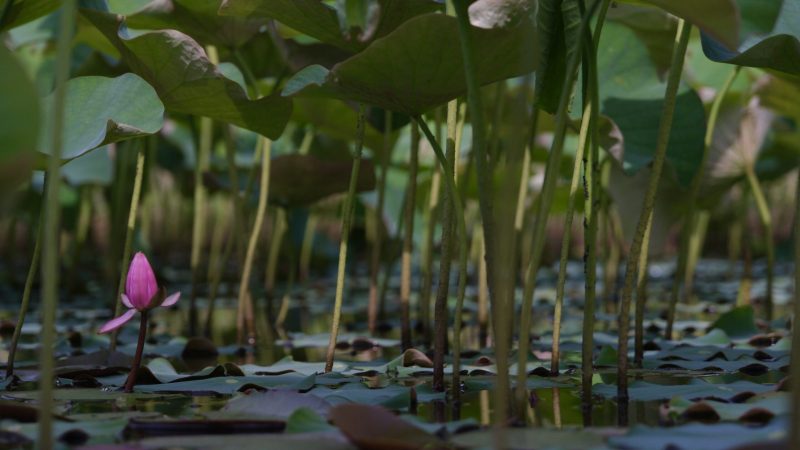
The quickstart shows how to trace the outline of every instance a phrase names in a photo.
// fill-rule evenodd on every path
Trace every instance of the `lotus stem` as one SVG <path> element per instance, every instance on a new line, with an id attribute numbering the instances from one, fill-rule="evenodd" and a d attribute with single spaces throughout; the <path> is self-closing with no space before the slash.
<path id="1" fill-rule="evenodd" d="M 377 325 L 379 302 L 379 291 L 378 284 L 383 236 L 383 218 L 387 175 L 391 156 L 392 112 L 387 110 L 384 113 L 384 143 L 380 158 L 381 171 L 378 180 L 378 198 L 376 207 L 374 211 L 374 232 L 370 266 L 370 279 L 368 305 L 368 328 L 371 335 L 375 333 Z"/>
<path id="2" fill-rule="evenodd" d="M 43 228 L 41 280 L 42 288 L 42 324 L 40 357 L 39 416 L 39 431 L 37 445 L 41 448 L 54 448 L 53 410 L 54 370 L 55 319 L 58 306 L 59 264 L 60 207 L 59 198 L 61 182 L 61 159 L 64 129 L 64 112 L 66 100 L 66 84 L 70 74 L 69 70 L 71 47 L 77 8 L 75 0 L 66 0 L 62 3 L 57 44 L 55 70 L 55 86 L 52 115 L 51 141 L 48 143 L 51 153 L 47 163 L 47 189 L 45 195 L 44 222 Z"/>
<path id="3" fill-rule="evenodd" d="M 570 250 L 571 233 L 578 187 L 581 177 L 581 169 L 584 158 L 584 152 L 588 150 L 589 142 L 589 128 L 592 106 L 591 101 L 587 101 L 584 109 L 582 122 L 579 135 L 579 141 L 576 151 L 565 219 L 563 227 L 564 233 L 562 238 L 558 277 L 556 287 L 556 299 L 554 308 L 551 367 L 550 371 L 554 375 L 559 373 L 560 345 L 560 338 L 563 303 L 567 268 Z"/>
<path id="4" fill-rule="evenodd" d="M 414 221 L 419 149 L 419 126 L 415 123 L 411 123 L 411 142 L 409 160 L 409 173 L 405 196 L 404 221 L 403 245 L 401 265 L 401 291 L 400 295 L 401 309 L 401 348 L 405 350 L 412 347 L 412 342 L 410 318 L 411 274 L 413 247 Z"/>
<path id="5" fill-rule="evenodd" d="M 690 239 L 693 233 L 695 211 L 697 199 L 704 175 L 713 140 L 714 132 L 723 100 L 726 96 L 740 71 L 741 66 L 735 66 L 716 95 L 710 109 L 704 140 L 704 148 L 698 172 L 693 177 L 688 196 L 688 209 L 684 219 L 684 229 L 682 233 L 674 282 L 671 289 L 665 338 L 671 340 L 675 316 L 675 310 L 681 294 L 682 283 L 688 275 L 687 267 Z"/>
<path id="6" fill-rule="evenodd" d="M 242 274 L 239 287 L 237 315 L 237 338 L 240 345 L 245 345 L 245 333 L 249 333 L 248 341 L 253 338 L 254 324 L 252 298 L 249 294 L 249 288 L 254 257 L 266 213 L 269 188 L 271 153 L 272 141 L 263 136 L 259 136 L 257 146 L 261 148 L 261 174 L 259 195 L 255 219 L 251 231 L 244 260 Z"/>
<path id="7" fill-rule="evenodd" d="M 128 215 L 127 225 L 123 250 L 120 275 L 115 299 L 119 299 L 124 291 L 129 266 L 132 243 L 135 229 L 138 210 L 142 187 L 143 176 L 145 161 L 145 153 L 142 145 L 137 142 L 136 169 L 132 195 Z M 118 330 L 116 330 L 111 334 L 110 341 L 110 347 L 112 351 L 116 349 L 117 344 Z M 114 317 L 121 315 L 121 301 L 115 303 Z"/>
<path id="8" fill-rule="evenodd" d="M 620 426 L 625 426 L 628 420 L 627 413 L 628 389 L 627 369 L 628 363 L 628 337 L 630 309 L 639 262 L 647 226 L 654 209 L 655 199 L 668 145 L 678 90 L 683 69 L 685 54 L 691 32 L 691 25 L 681 19 L 679 21 L 667 83 L 663 109 L 660 122 L 650 177 L 638 223 L 627 260 L 625 280 L 619 312 L 618 371 L 618 388 L 617 399 L 620 406 L 618 410 L 618 419 Z"/>
<path id="9" fill-rule="evenodd" d="M 634 356 L 634 363 L 636 368 L 642 368 L 644 345 L 644 316 L 646 308 L 647 294 L 648 261 L 650 238 L 652 227 L 652 216 L 651 214 L 646 228 L 639 259 L 639 265 L 637 277 L 635 321 Z"/>
<path id="10" fill-rule="evenodd" d="M 773 287 L 775 256 L 775 251 L 773 237 L 773 229 L 771 213 L 767 201 L 752 164 L 747 164 L 745 170 L 747 179 L 754 198 L 761 223 L 762 223 L 767 256 L 767 272 L 765 306 L 766 321 L 772 321 L 773 317 Z"/>
<path id="11" fill-rule="evenodd" d="M 792 387 L 791 392 L 791 419 L 789 424 L 797 424 L 800 419 L 800 378 L 800 329 L 798 322 L 800 315 L 800 194 L 800 171 L 798 171 L 797 192 L 796 190 L 795 204 L 794 233 L 795 239 L 794 258 L 795 258 L 793 316 L 791 324 L 792 329 L 790 382 Z M 789 425 L 789 437 L 788 448 L 800 448 L 800 427 Z"/>
<path id="12" fill-rule="evenodd" d="M 432 339 L 432 333 L 430 315 L 430 301 L 432 288 L 433 270 L 434 235 L 437 219 L 437 212 L 441 187 L 441 174 L 438 165 L 434 163 L 427 211 L 426 209 L 424 244 L 422 251 L 422 285 L 420 289 L 419 312 L 419 321 L 421 325 L 423 337 L 423 345 L 430 346 Z M 440 132 L 441 132 L 440 117 L 437 109 L 436 119 L 437 141 L 441 139 Z"/>
<path id="13" fill-rule="evenodd" d="M 37 226 L 35 243 L 28 273 L 26 279 L 18 317 L 10 345 L 6 371 L 6 379 L 10 378 L 13 374 L 14 370 L 15 356 L 17 351 L 23 325 L 24 325 L 26 316 L 29 306 L 33 282 L 36 276 L 39 272 L 39 263 L 41 252 L 41 243 L 42 239 L 41 230 L 42 224 L 41 221 Z M 46 180 L 45 186 L 49 183 Z"/>
<path id="14" fill-rule="evenodd" d="M 583 46 L 579 45 L 567 64 L 566 75 L 556 114 L 553 140 L 546 164 L 544 180 L 540 194 L 533 228 L 532 251 L 528 262 L 524 286 L 518 349 L 516 396 L 517 411 L 524 411 L 528 400 L 526 365 L 530 346 L 530 335 L 532 304 L 535 287 L 536 275 L 540 265 L 544 245 L 546 225 L 555 192 L 556 183 L 564 145 L 567 125 L 569 119 L 568 108 L 577 75 L 577 71 L 583 50 Z M 583 42 L 587 33 L 588 23 L 593 11 L 600 2 L 596 0 L 592 6 L 592 10 L 585 14 L 580 25 L 578 43 Z"/>
<path id="15" fill-rule="evenodd" d="M 427 124 L 419 117 L 414 117 L 415 120 L 433 148 L 444 174 L 447 197 L 453 209 L 453 220 L 457 229 L 457 235 L 459 239 L 459 275 L 456 312 L 460 312 L 460 306 L 463 306 L 463 300 L 466 282 L 467 252 L 466 223 L 461 199 L 456 188 L 452 162 L 448 160 Z M 454 342 L 453 390 L 454 398 L 458 398 L 460 387 L 458 376 L 460 369 L 460 360 L 459 356 L 460 348 L 459 336 L 455 335 Z M 434 389 L 443 390 L 443 356 L 442 358 L 441 377 L 440 384 L 441 388 L 437 388 L 436 380 L 434 378 Z M 448 146 L 454 147 L 455 137 L 448 134 Z M 456 316 L 456 331 L 460 333 L 460 318 Z M 437 373 L 436 362 L 436 353 L 434 353 L 434 377 Z M 454 148 L 448 150 L 452 157 L 454 154 Z M 447 283 L 447 280 L 440 279 L 440 284 Z M 453 112 L 455 112 L 455 105 L 452 106 Z M 449 225 L 452 229 L 452 221 Z"/>
<path id="16" fill-rule="evenodd" d="M 140 323 L 136 349 L 133 363 L 125 384 L 124 387 L 124 392 L 131 393 L 135 384 L 138 371 L 141 365 L 142 358 L 147 332 L 147 324 L 149 312 L 145 310 L 140 312 Z"/>
<path id="17" fill-rule="evenodd" d="M 344 202 L 342 213 L 342 224 L 337 273 L 337 280 L 333 316 L 331 324 L 331 330 L 326 355 L 325 373 L 329 372 L 333 369 L 335 350 L 340 323 L 343 298 L 349 235 L 355 201 L 355 195 L 361 161 L 364 137 L 364 131 L 365 121 L 363 104 L 359 104 L 355 147 L 353 163 L 347 195 Z"/>

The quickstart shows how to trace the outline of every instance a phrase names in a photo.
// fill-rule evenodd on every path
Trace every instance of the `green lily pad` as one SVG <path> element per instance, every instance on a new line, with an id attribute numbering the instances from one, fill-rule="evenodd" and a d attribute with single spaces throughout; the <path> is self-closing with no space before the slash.
<path id="1" fill-rule="evenodd" d="M 312 394 L 285 390 L 271 390 L 266 392 L 256 392 L 243 395 L 233 398 L 222 408 L 221 413 L 227 416 L 239 416 L 263 419 L 288 420 L 293 413 L 301 408 L 310 410 L 323 417 L 327 417 L 332 404 Z"/>
<path id="2" fill-rule="evenodd" d="M 723 314 L 711 325 L 710 329 L 719 329 L 723 331 L 728 335 L 734 338 L 745 338 L 757 334 L 758 330 L 755 324 L 754 311 L 752 306 L 747 305 L 745 306 L 737 307 Z"/>
<path id="3" fill-rule="evenodd" d="M 152 86 L 135 74 L 127 73 L 116 78 L 96 77 L 80 77 L 69 80 L 66 86 L 65 120 L 62 153 L 63 159 L 74 159 L 93 149 L 103 145 L 128 139 L 144 136 L 158 132 L 163 125 L 164 107 Z M 40 151 L 46 154 L 50 153 L 48 146 L 51 140 L 49 135 L 50 125 L 47 119 L 39 147 Z M 43 107 L 47 118 L 53 102 L 53 95 L 44 98 Z"/>
<path id="4" fill-rule="evenodd" d="M 223 76 L 219 69 L 209 61 L 202 47 L 189 36 L 174 30 L 147 32 L 134 37 L 129 36 L 120 16 L 82 8 L 81 13 L 119 50 L 124 62 L 136 73 L 148 81 L 155 89 L 169 111 L 204 116 L 254 131 L 275 140 L 281 135 L 291 113 L 291 101 L 279 96 L 266 97 L 256 100 L 250 100 L 244 90 L 234 81 Z"/>
<path id="5" fill-rule="evenodd" d="M 390 34 L 374 42 L 362 52 L 334 66 L 331 70 L 319 65 L 307 66 L 288 81 L 283 91 L 284 97 L 315 91 L 340 98 L 360 102 L 411 115 L 417 115 L 463 94 L 466 90 L 456 19 L 442 14 L 424 14 L 405 22 Z M 529 73 L 534 67 L 529 46 L 533 41 L 532 23 L 524 19 L 506 28 L 484 29 L 472 28 L 475 59 L 481 62 L 474 73 L 481 85 Z M 448 67 L 446 71 L 437 68 Z"/>
<path id="6" fill-rule="evenodd" d="M 701 448 L 709 450 L 725 450 L 749 443 L 760 442 L 777 442 L 786 439 L 788 420 L 775 420 L 763 427 L 755 427 L 729 423 L 713 425 L 694 424 L 672 427 L 655 427 L 638 425 L 631 428 L 625 436 L 614 436 L 609 439 L 609 444 L 621 448 L 651 448 L 656 449 L 673 448 Z"/>
<path id="7" fill-rule="evenodd" d="M 793 74 L 800 74 L 800 4 L 792 0 L 765 2 L 754 0 L 736 0 L 741 11 L 742 25 L 742 33 L 734 45 L 727 48 L 715 39 L 716 37 L 704 33 L 702 37 L 703 51 L 708 58 L 715 61 L 744 66 L 767 68 Z"/>
<path id="8" fill-rule="evenodd" d="M 697 402 L 692 402 L 679 397 L 672 400 L 669 407 L 670 413 L 678 415 L 687 420 L 695 420 L 710 423 L 721 421 L 739 421 L 759 423 L 766 423 L 777 415 L 788 414 L 790 405 L 790 394 L 786 392 L 774 392 L 755 396 L 742 403 L 728 403 L 712 400 L 705 400 Z"/>
<path id="9" fill-rule="evenodd" d="M 674 385 L 664 385 L 642 381 L 635 381 L 629 386 L 628 391 L 631 400 L 643 401 L 666 400 L 675 397 L 681 397 L 691 399 L 711 398 L 729 400 L 734 397 L 749 393 L 753 394 L 762 393 L 774 390 L 774 386 L 739 380 L 732 383 L 722 384 L 711 383 L 702 379 L 691 379 L 688 384 Z M 614 399 L 617 395 L 617 385 L 597 384 L 592 387 L 592 395 L 598 395 Z"/>

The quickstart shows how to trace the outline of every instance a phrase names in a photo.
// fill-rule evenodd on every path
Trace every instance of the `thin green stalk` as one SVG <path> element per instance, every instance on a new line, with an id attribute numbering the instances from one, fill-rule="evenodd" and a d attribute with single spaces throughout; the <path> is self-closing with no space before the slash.
<path id="1" fill-rule="evenodd" d="M 637 277 L 635 320 L 634 362 L 636 368 L 642 368 L 644 345 L 644 316 L 646 307 L 647 295 L 647 279 L 650 236 L 652 228 L 652 214 L 651 214 L 646 228 L 639 259 L 639 265 Z"/>
<path id="2" fill-rule="evenodd" d="M 275 216 L 270 245 L 269 246 L 267 263 L 265 277 L 265 290 L 268 297 L 272 297 L 275 286 L 276 275 L 279 255 L 282 243 L 287 230 L 286 215 L 286 209 L 279 207 L 275 211 Z"/>
<path id="3" fill-rule="evenodd" d="M 212 336 L 215 306 L 219 288 L 224 272 L 234 248 L 241 241 L 240 236 L 245 236 L 244 215 L 240 192 L 238 173 L 235 160 L 236 151 L 230 127 L 224 127 L 226 162 L 230 181 L 229 194 L 233 205 L 232 222 L 229 235 L 224 245 L 222 255 L 218 260 L 209 277 L 211 281 L 209 291 L 208 304 L 204 334 L 208 337 Z M 242 261 L 244 256 L 240 254 L 236 261 Z"/>
<path id="4" fill-rule="evenodd" d="M 584 49 L 580 44 L 568 62 L 567 71 L 556 114 L 553 140 L 547 160 L 542 188 L 538 198 L 537 211 L 533 228 L 533 249 L 528 263 L 524 286 L 522 310 L 520 321 L 516 395 L 517 411 L 524 411 L 528 396 L 526 379 L 528 373 L 522 368 L 526 367 L 530 344 L 531 317 L 533 296 L 535 289 L 535 280 L 541 261 L 544 246 L 546 225 L 553 199 L 565 140 L 566 130 L 569 119 L 568 108 L 577 75 L 577 71 Z M 588 11 L 584 16 L 580 26 L 578 42 L 582 43 L 587 35 L 588 22 L 592 14 Z M 594 1 L 592 9 L 596 8 L 600 1 Z"/>
<path id="5" fill-rule="evenodd" d="M 740 70 L 740 66 L 735 66 L 725 81 L 714 99 L 710 109 L 704 141 L 704 149 L 698 171 L 693 178 L 688 195 L 688 208 L 684 220 L 684 229 L 682 233 L 674 282 L 671 288 L 670 299 L 665 335 L 666 339 L 672 339 L 672 333 L 676 307 L 681 295 L 682 281 L 686 276 L 689 241 L 692 234 L 697 199 L 703 179 L 718 118 L 722 103 Z"/>
<path id="6" fill-rule="evenodd" d="M 137 144 L 136 169 L 133 189 L 129 211 L 121 264 L 120 278 L 118 284 L 115 298 L 118 300 L 115 304 L 114 318 L 121 314 L 122 304 L 119 300 L 124 290 L 131 257 L 130 255 L 135 228 L 141 192 L 145 160 L 145 153 L 143 145 Z M 111 333 L 111 340 L 110 344 L 111 350 L 116 350 L 119 329 Z"/>
<path id="7" fill-rule="evenodd" d="M 650 177 L 641 212 L 626 264 L 626 272 L 619 312 L 618 376 L 618 403 L 622 406 L 618 407 L 618 418 L 620 425 L 627 425 L 628 379 L 628 334 L 630 317 L 630 310 L 639 261 L 647 225 L 653 212 L 657 190 L 668 146 L 678 89 L 683 69 L 684 60 L 692 26 L 680 19 L 675 42 L 667 83 L 663 109 L 660 122 Z"/>
<path id="8" fill-rule="evenodd" d="M 442 232 L 437 292 L 434 303 L 434 332 L 433 383 L 434 390 L 444 391 L 444 360 L 447 346 L 448 326 L 448 314 L 447 305 L 452 257 L 454 241 L 454 207 L 450 197 L 458 194 L 450 190 L 451 180 L 450 175 L 453 171 L 454 146 L 456 126 L 457 101 L 448 102 L 446 119 L 447 129 L 447 139 L 445 160 L 447 167 L 443 169 L 445 176 L 445 188 L 443 199 Z"/>
<path id="9" fill-rule="evenodd" d="M 478 185 L 479 204 L 483 226 L 485 244 L 490 298 L 493 294 L 494 288 L 494 272 L 495 268 L 494 259 L 495 252 L 494 241 L 493 188 L 491 180 L 490 164 L 486 136 L 486 129 L 484 120 L 480 86 L 476 76 L 476 63 L 473 52 L 473 39 L 468 11 L 469 2 L 462 0 L 455 0 L 450 3 L 454 9 L 458 21 L 461 51 L 464 64 L 464 68 L 467 91 L 467 100 L 470 113 L 472 129 L 472 142 L 471 151 L 474 156 Z M 501 382 L 498 387 L 500 389 L 509 387 Z M 497 404 L 496 411 L 505 405 Z M 502 367 L 508 361 L 498 362 Z M 505 410 L 498 417 L 505 417 Z"/>
<path id="10" fill-rule="evenodd" d="M 204 185 L 203 178 L 204 173 L 209 170 L 213 123 L 211 119 L 206 117 L 200 117 L 200 132 L 199 147 L 194 176 L 194 197 L 192 241 L 190 260 L 191 280 L 188 327 L 190 336 L 196 335 L 198 318 L 196 302 L 197 290 L 201 269 L 200 262 L 206 235 L 207 197 L 207 191 Z"/>
<path id="11" fill-rule="evenodd" d="M 773 237 L 773 228 L 771 215 L 767 201 L 756 175 L 752 164 L 747 164 L 745 170 L 747 179 L 755 200 L 759 217 L 763 227 L 765 244 L 767 255 L 767 272 L 765 306 L 765 313 L 767 321 L 773 320 L 773 288 L 775 257 L 775 251 Z"/>
<path id="12" fill-rule="evenodd" d="M 597 239 L 600 207 L 604 191 L 601 187 L 601 179 L 599 153 L 599 135 L 598 131 L 599 115 L 599 90 L 597 60 L 597 51 L 610 0 L 602 0 L 596 25 L 591 40 L 583 43 L 588 47 L 585 59 L 588 63 L 587 71 L 589 83 L 588 90 L 592 106 L 590 110 L 589 133 L 591 143 L 590 152 L 584 152 L 584 240 L 585 252 L 584 261 L 585 287 L 582 336 L 582 401 L 584 426 L 591 426 L 592 383 L 593 375 L 594 330 L 596 306 L 596 293 Z"/>
<path id="13" fill-rule="evenodd" d="M 383 149 L 380 160 L 381 169 L 377 187 L 378 191 L 378 198 L 376 208 L 374 212 L 374 238 L 372 248 L 370 266 L 370 277 L 368 307 L 368 328 L 371 335 L 375 333 L 377 326 L 379 299 L 379 294 L 378 283 L 383 235 L 383 220 L 386 186 L 386 182 L 391 155 L 392 112 L 385 110 L 384 127 L 384 136 Z"/>
<path id="14" fill-rule="evenodd" d="M 569 193 L 567 209 L 565 216 L 565 222 L 563 226 L 564 233 L 562 238 L 560 259 L 556 290 L 556 300 L 554 310 L 552 345 L 551 370 L 552 375 L 559 373 L 560 348 L 560 338 L 563 302 L 565 288 L 567 265 L 569 254 L 573 219 L 578 187 L 581 177 L 581 169 L 584 157 L 584 153 L 589 145 L 589 127 L 593 104 L 589 100 L 584 109 L 583 118 L 579 135 L 579 141 L 576 151 L 574 164 Z"/>
<path id="15" fill-rule="evenodd" d="M 421 324 L 424 346 L 429 346 L 432 341 L 432 332 L 430 316 L 430 303 L 432 289 L 434 241 L 434 232 L 436 227 L 441 179 L 441 174 L 438 168 L 438 165 L 434 165 L 429 198 L 425 221 L 426 225 L 424 239 L 424 246 L 422 250 L 422 284 L 420 289 L 419 312 L 419 321 Z"/>
<path id="16" fill-rule="evenodd" d="M 364 109 L 363 104 L 359 104 L 355 148 L 349 186 L 342 213 L 342 224 L 337 273 L 337 281 L 333 314 L 330 335 L 326 355 L 325 373 L 330 372 L 333 368 L 335 350 L 340 323 L 344 289 L 345 274 L 349 236 L 355 200 L 355 195 L 361 161 L 364 136 Z"/>
<path id="17" fill-rule="evenodd" d="M 60 206 L 59 199 L 61 179 L 61 158 L 63 142 L 66 83 L 69 78 L 69 68 L 71 48 L 77 9 L 75 0 L 64 0 L 61 9 L 55 69 L 55 89 L 53 97 L 51 140 L 48 144 L 51 152 L 47 165 L 47 173 L 48 183 L 45 195 L 45 203 L 42 250 L 42 265 L 41 269 L 42 299 L 41 307 L 42 321 L 40 360 L 39 406 L 39 432 L 37 445 L 41 448 L 49 449 L 54 447 L 53 411 L 54 407 L 54 370 L 55 318 L 58 306 Z"/>
<path id="18" fill-rule="evenodd" d="M 6 379 L 12 376 L 14 371 L 15 356 L 18 346 L 22 328 L 25 322 L 26 314 L 29 308 L 30 298 L 34 279 L 39 272 L 39 263 L 41 251 L 41 240 L 42 242 L 41 227 L 41 221 L 37 226 L 35 243 L 28 273 L 26 279 L 18 317 L 10 345 L 6 371 Z"/>
<path id="19" fill-rule="evenodd" d="M 246 332 L 248 341 L 252 341 L 254 330 L 254 322 L 252 302 L 252 298 L 249 294 L 249 288 L 254 257 L 266 213 L 269 188 L 271 153 L 272 141 L 259 135 L 257 145 L 261 150 L 261 172 L 260 187 L 255 219 L 251 231 L 244 260 L 238 295 L 237 320 L 237 340 L 240 345 L 244 345 Z"/>
<path id="20" fill-rule="evenodd" d="M 690 237 L 689 250 L 687 257 L 687 261 L 686 270 L 684 278 L 684 283 L 685 289 L 684 294 L 686 299 L 692 299 L 693 293 L 694 275 L 697 264 L 702 254 L 702 250 L 704 245 L 710 216 L 710 212 L 706 210 L 702 210 L 696 214 L 692 233 Z"/>
<path id="21" fill-rule="evenodd" d="M 411 145 L 409 159 L 409 173 L 405 197 L 404 221 L 405 227 L 403 235 L 403 245 L 401 265 L 401 291 L 400 295 L 401 311 L 401 348 L 405 350 L 412 347 L 410 316 L 411 271 L 413 247 L 414 222 L 417 178 L 420 134 L 417 123 L 411 123 Z"/>
<path id="22" fill-rule="evenodd" d="M 69 268 L 66 284 L 67 292 L 72 292 L 78 279 L 77 275 L 84 246 L 91 225 L 92 207 L 91 190 L 93 186 L 84 186 L 80 188 L 80 200 L 78 217 L 75 232 L 75 240 L 71 262 Z"/>
<path id="23" fill-rule="evenodd" d="M 310 272 L 310 268 L 313 246 L 318 219 L 317 215 L 312 212 L 310 212 L 307 219 L 302 241 L 300 255 L 299 268 L 300 280 L 304 282 L 308 279 Z"/>
<path id="24" fill-rule="evenodd" d="M 791 412 L 791 419 L 789 422 L 789 437 L 788 448 L 800 448 L 800 427 L 796 426 L 800 419 L 800 326 L 798 326 L 798 320 L 800 320 L 800 171 L 798 171 L 797 189 L 795 198 L 794 239 L 794 256 L 795 260 L 794 283 L 794 294 L 792 328 L 791 356 L 792 366 L 790 371 L 791 394 L 792 401 Z"/>
<path id="25" fill-rule="evenodd" d="M 447 196 L 452 206 L 459 243 L 459 275 L 456 312 L 460 312 L 463 301 L 466 283 L 467 249 L 466 223 L 461 199 L 456 188 L 455 179 L 452 165 L 447 159 L 438 142 L 424 120 L 415 116 L 415 120 L 431 145 L 443 171 Z M 457 399 L 460 391 L 460 384 L 458 376 L 460 371 L 460 361 L 459 354 L 460 350 L 459 335 L 455 336 L 454 342 L 453 389 L 454 398 Z M 456 316 L 456 332 L 460 332 L 460 317 Z M 455 138 L 448 136 L 448 146 L 454 146 Z M 440 284 L 448 281 L 440 279 Z"/>

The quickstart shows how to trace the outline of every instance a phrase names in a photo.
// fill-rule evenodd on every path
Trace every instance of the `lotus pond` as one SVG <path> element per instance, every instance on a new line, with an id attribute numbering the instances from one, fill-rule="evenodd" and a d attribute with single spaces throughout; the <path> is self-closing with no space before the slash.
<path id="1" fill-rule="evenodd" d="M 800 449 L 800 372 L 790 362 L 800 360 L 800 334 L 792 331 L 800 310 L 800 169 L 800 0 L 0 0 L 0 380 L 0 448 L 163 449 L 405 449 L 428 448 L 635 449 Z"/>

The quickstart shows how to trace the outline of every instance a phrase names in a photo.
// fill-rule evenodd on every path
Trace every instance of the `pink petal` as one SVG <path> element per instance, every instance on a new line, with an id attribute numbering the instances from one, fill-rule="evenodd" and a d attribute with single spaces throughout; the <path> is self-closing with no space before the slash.
<path id="1" fill-rule="evenodd" d="M 137 251 L 130 265 L 126 282 L 126 293 L 132 305 L 140 311 L 146 309 L 157 292 L 158 288 L 155 276 L 151 267 L 145 255 Z"/>
<path id="2" fill-rule="evenodd" d="M 134 307 L 130 300 L 125 293 L 122 293 L 121 296 L 121 301 L 123 304 L 125 306 L 130 309 L 134 309 Z"/>
<path id="3" fill-rule="evenodd" d="M 130 309 L 123 313 L 122 315 L 111 320 L 105 324 L 99 329 L 98 333 L 102 334 L 107 333 L 116 329 L 120 327 L 129 321 L 133 318 L 137 311 L 134 309 Z"/>
<path id="4" fill-rule="evenodd" d="M 162 307 L 168 307 L 173 305 L 177 303 L 179 299 L 181 294 L 180 292 L 176 292 L 165 299 L 161 304 Z"/>

